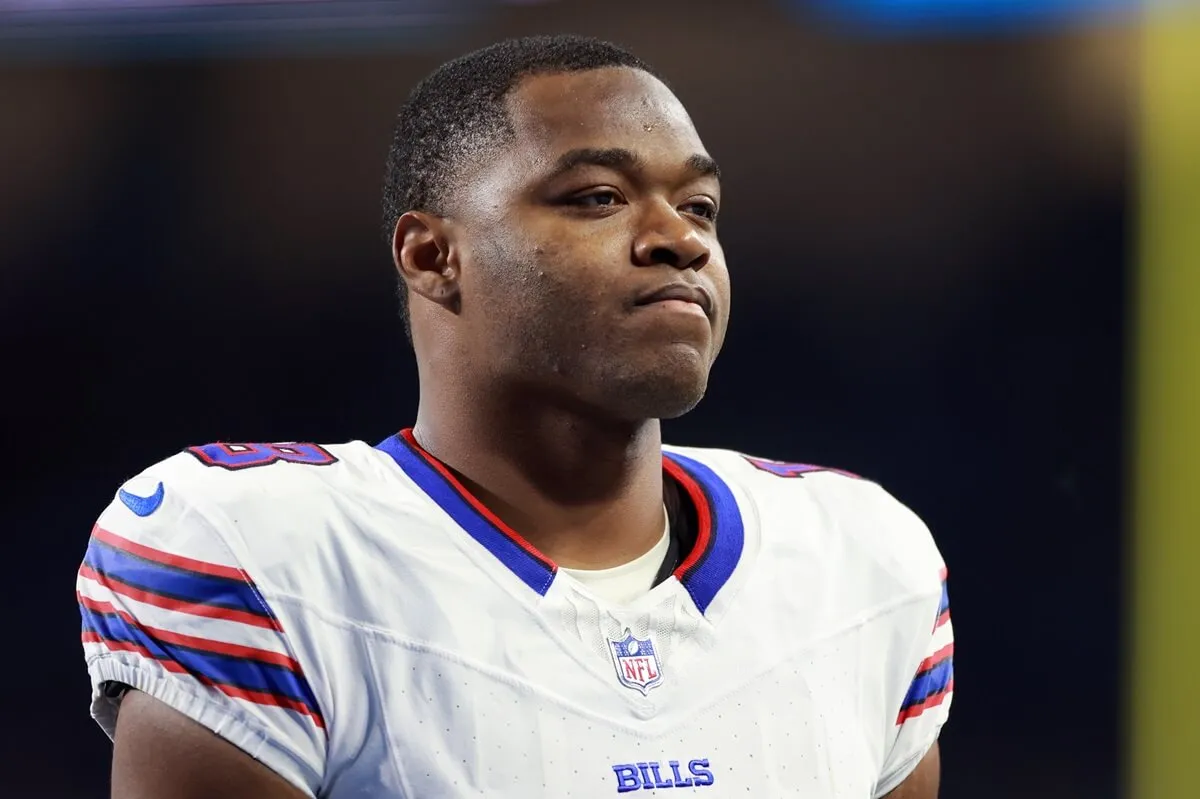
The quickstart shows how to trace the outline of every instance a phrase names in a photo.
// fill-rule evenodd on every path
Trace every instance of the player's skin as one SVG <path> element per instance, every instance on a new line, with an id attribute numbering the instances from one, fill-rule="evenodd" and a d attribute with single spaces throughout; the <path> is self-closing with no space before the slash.
<path id="1" fill-rule="evenodd" d="M 514 137 L 464 169 L 440 216 L 410 210 L 397 223 L 392 255 L 409 288 L 412 331 L 421 385 L 415 436 L 425 448 L 449 466 L 480 500 L 548 557 L 564 567 L 603 568 L 626 562 L 649 550 L 662 534 L 664 487 L 659 419 L 677 417 L 699 403 L 726 331 L 730 305 L 729 278 L 713 219 L 720 202 L 719 177 L 681 103 L 661 82 L 639 70 L 617 68 L 525 78 L 508 97 Z M 296 798 L 304 795 L 270 770 L 197 723 L 142 693 L 132 692 L 123 701 L 114 742 L 113 799 Z M 936 745 L 890 799 L 936 799 L 940 777 Z M 642 302 L 670 285 L 700 302 Z"/>

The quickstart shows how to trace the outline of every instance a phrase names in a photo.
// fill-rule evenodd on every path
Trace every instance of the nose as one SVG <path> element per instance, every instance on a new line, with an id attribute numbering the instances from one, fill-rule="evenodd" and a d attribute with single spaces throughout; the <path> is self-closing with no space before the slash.
<path id="1" fill-rule="evenodd" d="M 711 249 L 701 232 L 675 209 L 663 204 L 664 208 L 656 208 L 652 213 L 648 213 L 633 245 L 633 261 L 639 266 L 667 265 L 680 270 L 692 269 L 698 271 L 708 264 L 711 254 Z"/>

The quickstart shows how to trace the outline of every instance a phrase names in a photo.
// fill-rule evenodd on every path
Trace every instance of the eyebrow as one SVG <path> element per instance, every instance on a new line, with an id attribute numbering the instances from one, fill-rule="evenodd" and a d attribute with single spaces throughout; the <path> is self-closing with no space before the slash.
<path id="1" fill-rule="evenodd" d="M 567 152 L 560 156 L 551 170 L 548 179 L 554 179 L 581 166 L 594 166 L 629 171 L 638 171 L 644 169 L 645 161 L 635 153 L 625 148 L 579 148 Z M 686 168 L 700 177 L 712 177 L 719 180 L 721 171 L 715 160 L 709 156 L 701 154 L 693 154 L 685 162 Z"/>
<path id="2" fill-rule="evenodd" d="M 701 154 L 694 154 L 688 158 L 686 163 L 687 167 L 701 177 L 710 177 L 719 180 L 721 176 L 721 171 L 719 166 L 714 159 L 709 156 Z"/>

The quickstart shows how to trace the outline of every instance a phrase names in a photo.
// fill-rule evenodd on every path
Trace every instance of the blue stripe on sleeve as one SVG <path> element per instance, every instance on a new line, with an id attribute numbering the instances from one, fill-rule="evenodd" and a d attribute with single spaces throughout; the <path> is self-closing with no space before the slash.
<path id="1" fill-rule="evenodd" d="M 949 656 L 928 670 L 917 675 L 902 703 L 902 711 L 911 707 L 921 704 L 931 697 L 945 690 L 953 678 L 953 657 Z"/>
<path id="2" fill-rule="evenodd" d="M 93 631 L 105 640 L 131 643 L 145 648 L 153 658 L 176 662 L 192 675 L 211 682 L 285 698 L 304 704 L 315 713 L 319 712 L 317 703 L 305 679 L 287 667 L 160 641 L 141 628 L 131 624 L 116 614 L 99 612 L 85 606 L 79 605 L 85 631 Z"/>
<path id="3" fill-rule="evenodd" d="M 273 618 L 258 599 L 252 587 L 243 581 L 202 574 L 158 563 L 118 549 L 93 538 L 89 544 L 84 563 L 99 573 L 152 593 L 185 601 L 237 610 L 265 618 Z"/>

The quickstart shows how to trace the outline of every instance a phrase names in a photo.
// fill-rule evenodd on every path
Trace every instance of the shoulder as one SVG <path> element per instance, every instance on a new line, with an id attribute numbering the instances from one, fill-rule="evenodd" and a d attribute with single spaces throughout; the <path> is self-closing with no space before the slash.
<path id="1" fill-rule="evenodd" d="M 846 567 L 865 566 L 869 571 L 889 575 L 905 594 L 941 595 L 945 564 L 929 528 L 917 514 L 878 483 L 844 469 L 818 465 L 777 460 L 726 449 L 666 447 L 667 456 L 681 456 L 708 469 L 729 486 L 742 505 L 759 520 L 764 547 L 804 547 L 815 556 Z"/>
<path id="2" fill-rule="evenodd" d="M 131 686 L 182 713 L 264 763 L 311 794 L 322 779 L 326 741 L 324 714 L 329 695 L 325 677 L 331 661 L 301 617 L 275 602 L 269 588 L 308 585 L 318 573 L 312 561 L 289 545 L 286 531 L 297 528 L 305 497 L 321 493 L 299 477 L 255 477 L 254 472 L 271 473 L 274 468 L 231 470 L 205 464 L 195 452 L 187 451 L 159 462 L 122 484 L 95 523 L 75 585 L 83 624 L 82 643 L 93 685 L 92 715 L 113 736 L 121 701 L 108 691 L 109 682 Z M 320 448 L 343 462 L 336 448 Z M 275 506 L 274 519 L 263 506 Z"/>
<path id="3" fill-rule="evenodd" d="M 327 445 L 299 442 L 280 443 L 217 443 L 191 447 L 152 465 L 123 483 L 96 523 L 96 535 L 131 546 L 143 546 L 185 557 L 257 571 L 288 562 L 307 550 L 322 546 L 321 533 L 330 531 L 363 494 L 391 476 L 385 456 L 363 442 Z"/>
<path id="4" fill-rule="evenodd" d="M 376 482 L 387 474 L 386 457 L 362 441 L 337 444 L 319 444 L 307 442 L 264 443 L 214 443 L 190 447 L 150 466 L 121 486 L 117 495 L 131 512 L 147 517 L 162 510 L 188 511 L 210 517 L 230 516 L 234 521 L 243 512 L 253 513 L 265 507 L 275 514 L 290 508 L 306 512 L 339 494 Z M 137 496 L 155 497 L 159 504 L 135 501 Z"/>
<path id="5" fill-rule="evenodd" d="M 319 444 L 310 442 L 242 443 L 222 442 L 192 446 L 147 468 L 139 476 L 170 480 L 182 490 L 222 501 L 251 501 L 263 492 L 272 495 L 309 491 L 318 486 L 344 485 L 368 478 L 379 468 L 380 453 L 360 440 L 337 444 Z"/>

